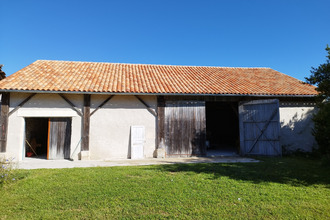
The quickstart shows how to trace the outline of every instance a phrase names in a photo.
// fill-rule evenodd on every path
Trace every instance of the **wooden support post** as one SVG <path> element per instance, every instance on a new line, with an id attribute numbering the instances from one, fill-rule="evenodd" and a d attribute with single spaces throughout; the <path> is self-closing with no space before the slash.
<path id="1" fill-rule="evenodd" d="M 157 148 L 163 147 L 164 146 L 160 146 L 165 139 L 164 127 L 165 119 L 165 101 L 164 96 L 161 96 L 157 97 L 157 116 L 158 114 L 157 123 Z"/>
<path id="2" fill-rule="evenodd" d="M 84 94 L 84 99 L 83 116 L 83 123 L 82 138 L 82 142 L 81 151 L 89 151 L 89 140 L 90 122 L 90 107 L 91 95 L 89 94 Z"/>
<path id="3" fill-rule="evenodd" d="M 1 110 L 0 127 L 0 152 L 6 152 L 7 139 L 8 127 L 9 108 L 10 98 L 10 93 L 2 93 Z"/>

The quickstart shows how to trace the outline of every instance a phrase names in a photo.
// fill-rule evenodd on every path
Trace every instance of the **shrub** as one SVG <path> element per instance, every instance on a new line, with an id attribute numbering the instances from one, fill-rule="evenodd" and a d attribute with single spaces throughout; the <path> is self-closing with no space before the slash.
<path id="1" fill-rule="evenodd" d="M 330 156 L 330 103 L 322 103 L 322 105 L 319 109 L 318 113 L 314 116 L 315 127 L 314 131 L 314 135 L 319 145 L 319 149 L 321 154 L 325 155 Z"/>
<path id="2" fill-rule="evenodd" d="M 11 158 L 7 159 L 3 157 L 0 157 L 0 186 L 1 186 L 7 183 L 15 181 L 16 179 L 14 175 L 14 169 L 13 171 L 14 165 L 14 161 L 13 163 L 14 158 Z"/>
<path id="3" fill-rule="evenodd" d="M 330 136 L 329 138 L 330 130 L 330 48 L 327 44 L 326 50 L 328 54 L 326 62 L 324 64 L 320 64 L 317 68 L 312 68 L 310 77 L 306 77 L 307 82 L 317 86 L 317 90 L 319 94 L 316 99 L 317 104 L 319 109 L 318 113 L 314 117 L 315 126 L 314 135 L 316 140 L 319 146 L 319 150 L 322 156 L 324 161 L 330 161 Z"/>

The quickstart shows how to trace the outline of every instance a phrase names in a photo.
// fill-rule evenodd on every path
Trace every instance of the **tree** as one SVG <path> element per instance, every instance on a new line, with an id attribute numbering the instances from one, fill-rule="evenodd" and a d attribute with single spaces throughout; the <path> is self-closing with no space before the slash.
<path id="1" fill-rule="evenodd" d="M 2 68 L 3 66 L 4 65 L 0 64 L 0 80 L 4 79 L 5 77 L 6 79 L 6 75 L 5 72 L 2 71 Z"/>
<path id="2" fill-rule="evenodd" d="M 305 78 L 308 83 L 312 84 L 317 86 L 317 90 L 319 93 L 316 100 L 319 110 L 317 114 L 313 118 L 315 125 L 314 131 L 313 133 L 317 142 L 319 146 L 319 150 L 322 155 L 327 158 L 328 162 L 330 162 L 330 49 L 328 45 L 325 49 L 328 53 L 326 62 L 324 64 L 320 64 L 317 68 L 312 67 L 311 76 Z"/>

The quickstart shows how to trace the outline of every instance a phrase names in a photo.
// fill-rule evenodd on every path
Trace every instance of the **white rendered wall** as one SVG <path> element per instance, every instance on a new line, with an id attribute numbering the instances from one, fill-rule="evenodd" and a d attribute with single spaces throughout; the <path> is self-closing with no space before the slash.
<path id="1" fill-rule="evenodd" d="M 130 158 L 130 126 L 135 125 L 140 125 L 145 126 L 145 131 L 146 141 L 144 147 L 144 158 L 152 158 L 156 147 L 156 117 L 148 111 L 146 107 L 134 96 L 116 95 L 105 105 L 91 116 L 90 121 L 90 159 L 109 159 Z M 92 95 L 91 102 L 91 112 L 109 96 L 103 95 Z M 157 101 L 156 96 L 139 96 L 156 112 Z"/>
<path id="2" fill-rule="evenodd" d="M 9 115 L 6 155 L 8 157 L 15 157 L 15 160 L 21 160 L 25 157 L 24 152 L 25 140 L 24 142 L 25 134 L 25 117 L 68 117 L 72 118 L 71 152 L 72 158 L 77 159 L 80 149 L 81 127 L 81 117 L 57 94 L 36 94 L 36 95 L 10 116 Z M 10 93 L 10 107 L 9 111 L 13 110 L 21 102 L 31 94 L 24 93 Z M 83 95 L 66 95 L 74 104 L 80 108 L 82 107 L 83 99 Z M 77 146 L 78 151 L 73 156 L 73 152 Z"/>
<path id="3" fill-rule="evenodd" d="M 136 97 L 132 96 L 116 95 L 105 105 L 90 117 L 90 141 L 89 145 L 90 153 L 90 159 L 109 159 L 130 158 L 130 126 L 135 125 L 145 125 L 146 139 L 144 150 L 144 156 L 148 158 L 153 156 L 156 144 L 156 117 L 150 113 L 147 109 Z M 80 144 L 82 131 L 81 127 L 82 123 L 82 119 L 70 106 L 70 105 L 57 94 L 37 94 L 26 103 L 22 107 L 9 117 L 6 157 L 15 157 L 16 161 L 24 159 L 25 145 L 24 141 L 25 135 L 25 117 L 72 117 L 71 158 L 77 159 L 81 148 Z M 11 93 L 10 102 L 10 111 L 30 95 L 26 93 Z M 83 95 L 72 95 L 66 94 L 64 95 L 82 111 L 83 103 Z M 109 96 L 103 95 L 91 95 L 91 112 Z M 156 111 L 157 101 L 156 96 L 140 96 L 148 105 Z"/>
<path id="4" fill-rule="evenodd" d="M 313 106 L 305 106 L 301 103 L 294 106 L 286 105 L 282 105 L 280 108 L 280 125 L 281 123 L 280 143 L 284 151 L 292 152 L 298 150 L 307 152 L 311 152 L 313 148 L 317 148 L 317 144 L 313 135 L 312 134 L 312 130 L 314 126 L 312 119 L 313 115 L 316 111 L 316 108 Z"/>

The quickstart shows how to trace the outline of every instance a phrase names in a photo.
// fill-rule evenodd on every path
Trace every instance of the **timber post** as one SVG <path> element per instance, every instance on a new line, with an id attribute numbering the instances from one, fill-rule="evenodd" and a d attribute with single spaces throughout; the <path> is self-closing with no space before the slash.
<path id="1" fill-rule="evenodd" d="M 158 96 L 157 99 L 157 141 L 156 157 L 159 158 L 164 158 L 166 157 L 165 152 L 165 142 L 164 144 L 165 138 L 164 128 L 165 118 L 165 100 L 164 96 Z"/>
<path id="2" fill-rule="evenodd" d="M 8 127 L 9 108 L 10 97 L 10 93 L 2 93 L 1 108 L 1 116 L 0 127 L 1 125 L 0 134 L 0 153 L 3 152 L 3 153 L 6 152 L 7 139 Z"/>
<path id="3" fill-rule="evenodd" d="M 81 160 L 88 160 L 89 158 L 89 140 L 90 122 L 90 107 L 91 95 L 89 94 L 84 94 L 84 99 L 83 114 L 83 118 L 82 123 L 83 121 L 82 128 L 82 137 L 81 156 Z"/>

